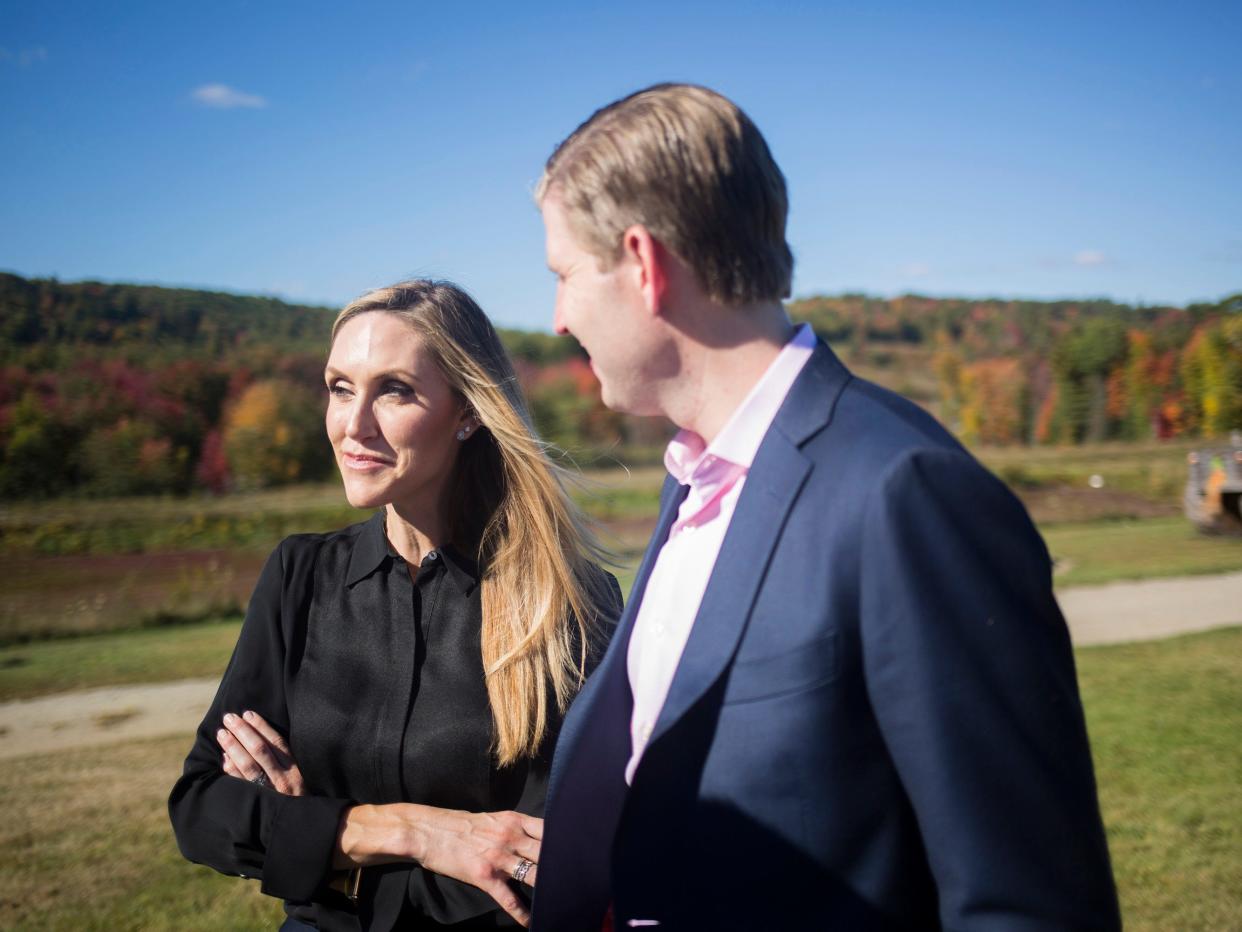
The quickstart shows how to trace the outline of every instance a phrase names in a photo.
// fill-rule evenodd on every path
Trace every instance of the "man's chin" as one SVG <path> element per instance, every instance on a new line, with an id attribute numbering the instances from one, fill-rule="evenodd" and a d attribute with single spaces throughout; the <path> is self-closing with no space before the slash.
<path id="1" fill-rule="evenodd" d="M 601 383 L 601 401 L 609 410 L 622 414 L 637 416 L 659 416 L 663 414 L 650 398 L 645 398 L 642 394 L 637 392 L 629 393 L 613 390 Z"/>

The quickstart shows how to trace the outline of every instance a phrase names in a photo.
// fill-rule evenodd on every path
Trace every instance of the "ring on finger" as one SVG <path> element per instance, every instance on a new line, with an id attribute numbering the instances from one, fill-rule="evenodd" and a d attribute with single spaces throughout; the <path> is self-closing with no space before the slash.
<path id="1" fill-rule="evenodd" d="M 250 779 L 250 782 L 261 787 L 270 787 L 270 782 L 266 773 L 260 773 L 259 775 Z"/>
<path id="2" fill-rule="evenodd" d="M 523 857 L 517 863 L 512 872 L 513 879 L 520 883 L 524 883 L 527 875 L 535 863 L 530 860 Z"/>

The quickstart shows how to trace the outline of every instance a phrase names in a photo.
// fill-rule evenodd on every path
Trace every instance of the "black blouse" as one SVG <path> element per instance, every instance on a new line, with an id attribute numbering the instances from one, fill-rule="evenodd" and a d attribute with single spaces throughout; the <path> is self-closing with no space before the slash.
<path id="1" fill-rule="evenodd" d="M 388 545 L 381 511 L 368 521 L 334 533 L 288 537 L 269 558 L 256 585 L 235 651 L 169 801 L 171 820 L 184 856 L 223 872 L 261 879 L 263 892 L 286 899 L 286 912 L 323 929 L 433 928 L 457 922 L 459 928 L 502 928 L 516 925 L 482 890 L 406 863 L 365 868 L 356 909 L 327 886 L 341 815 L 350 804 L 408 802 L 473 811 L 515 810 L 542 817 L 551 754 L 561 720 L 554 710 L 544 747 L 536 757 L 499 770 L 489 752 L 493 730 L 480 653 L 481 611 L 477 567 L 449 547 L 427 553 L 413 581 L 402 558 Z M 296 798 L 223 774 L 216 735 L 225 713 L 254 710 L 287 736 L 309 794 Z M 609 575 L 610 604 L 600 607 L 605 639 L 620 613 L 620 589 Z M 604 643 L 591 644 L 591 665 L 602 655 Z"/>

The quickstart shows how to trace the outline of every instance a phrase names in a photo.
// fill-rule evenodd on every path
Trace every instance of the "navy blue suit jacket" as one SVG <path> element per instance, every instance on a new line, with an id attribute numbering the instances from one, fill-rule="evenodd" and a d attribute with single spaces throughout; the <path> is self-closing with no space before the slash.
<path id="1" fill-rule="evenodd" d="M 565 719 L 552 769 L 532 927 L 547 932 L 594 932 L 611 901 L 618 929 L 656 924 L 663 929 L 1117 929 L 1120 923 L 1067 628 L 1052 594 L 1050 557 L 1020 502 L 920 408 L 851 374 L 821 342 L 794 384 L 753 463 L 659 720 L 629 788 L 624 783 L 632 702 L 625 664 L 629 639 L 649 573 L 686 490 L 667 481 L 658 522 L 610 650 Z"/>

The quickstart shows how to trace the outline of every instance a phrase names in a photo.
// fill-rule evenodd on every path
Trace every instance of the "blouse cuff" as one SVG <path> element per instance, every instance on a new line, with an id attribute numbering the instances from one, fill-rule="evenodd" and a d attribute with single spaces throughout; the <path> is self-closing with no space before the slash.
<path id="1" fill-rule="evenodd" d="M 343 811 L 354 803 L 350 800 L 312 796 L 281 796 L 271 821 L 263 873 L 262 893 L 298 902 L 308 902 L 322 892 L 330 874 Z"/>

